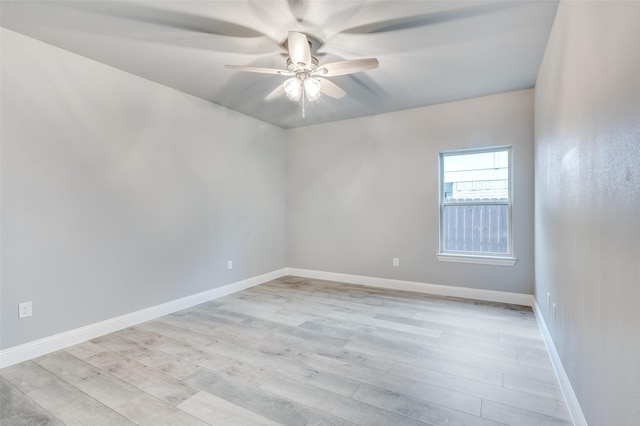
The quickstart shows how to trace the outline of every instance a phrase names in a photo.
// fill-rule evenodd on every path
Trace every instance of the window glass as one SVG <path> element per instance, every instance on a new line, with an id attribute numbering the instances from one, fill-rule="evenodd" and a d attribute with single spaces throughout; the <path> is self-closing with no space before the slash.
<path id="1" fill-rule="evenodd" d="M 440 208 L 441 226 L 440 251 L 444 253 L 507 255 L 511 254 L 511 226 L 510 222 L 511 210 L 510 179 L 510 147 L 472 151 L 441 153 L 441 204 Z"/>
<path id="2" fill-rule="evenodd" d="M 475 200 L 490 199 L 498 199 L 507 200 L 509 193 L 509 151 L 499 151 L 468 154 L 444 155 L 443 160 L 444 196 L 446 200 L 459 199 L 471 199 Z"/>

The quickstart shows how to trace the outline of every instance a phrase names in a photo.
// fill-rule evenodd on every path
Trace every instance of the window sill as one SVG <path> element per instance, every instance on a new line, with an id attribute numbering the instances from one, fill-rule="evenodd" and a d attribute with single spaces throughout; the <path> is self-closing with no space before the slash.
<path id="1" fill-rule="evenodd" d="M 509 257 L 488 256 L 474 255 L 450 254 L 438 253 L 437 257 L 439 261 L 444 262 L 466 263 L 501 266 L 514 266 L 518 260 L 517 258 Z"/>

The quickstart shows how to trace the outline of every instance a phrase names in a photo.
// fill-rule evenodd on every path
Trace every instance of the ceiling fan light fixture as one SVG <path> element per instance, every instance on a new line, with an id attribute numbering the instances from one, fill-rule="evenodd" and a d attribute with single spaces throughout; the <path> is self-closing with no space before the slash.
<path id="1" fill-rule="evenodd" d="M 318 79 L 312 78 L 308 78 L 304 80 L 304 88 L 305 94 L 308 100 L 309 101 L 313 101 L 319 98 L 321 93 L 321 83 Z"/>
<path id="2" fill-rule="evenodd" d="M 227 65 L 226 67 L 234 70 L 267 74 L 274 74 L 291 77 L 265 97 L 266 100 L 270 100 L 279 95 L 284 94 L 292 101 L 301 103 L 303 119 L 305 115 L 305 103 L 315 101 L 323 94 L 335 99 L 341 99 L 346 92 L 330 80 L 325 78 L 356 73 L 378 67 L 378 60 L 374 58 L 361 59 L 341 61 L 324 64 L 320 67 L 317 57 L 312 56 L 312 47 L 317 46 L 317 39 L 312 43 L 306 34 L 294 31 L 289 31 L 287 40 L 281 45 L 288 51 L 287 66 L 287 70 L 251 66 Z"/>
<path id="3" fill-rule="evenodd" d="M 302 83 L 300 79 L 296 77 L 294 77 L 285 81 L 284 86 L 284 90 L 287 97 L 291 100 L 295 102 L 299 101 L 301 97 L 302 91 Z"/>

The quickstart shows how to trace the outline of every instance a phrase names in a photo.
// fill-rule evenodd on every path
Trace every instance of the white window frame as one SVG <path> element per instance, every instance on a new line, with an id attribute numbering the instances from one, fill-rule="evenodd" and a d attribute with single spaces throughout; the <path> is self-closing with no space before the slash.
<path id="1" fill-rule="evenodd" d="M 513 225 L 512 216 L 513 194 L 513 147 L 509 145 L 498 146 L 447 151 L 440 152 L 439 157 L 439 249 L 437 256 L 439 261 L 446 262 L 474 263 L 479 264 L 505 266 L 512 266 L 518 261 L 513 255 Z M 494 152 L 499 151 L 508 151 L 508 201 L 446 201 L 444 198 L 444 158 L 449 156 L 475 154 Z M 507 253 L 494 253 L 459 251 L 446 251 L 444 248 L 445 237 L 444 216 L 444 210 L 445 206 L 459 205 L 507 205 L 508 210 L 507 219 L 508 246 Z"/>

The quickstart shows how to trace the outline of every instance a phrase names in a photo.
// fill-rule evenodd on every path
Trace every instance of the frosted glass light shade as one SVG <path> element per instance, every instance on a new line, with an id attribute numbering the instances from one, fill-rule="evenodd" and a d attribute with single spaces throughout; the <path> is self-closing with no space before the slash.
<path id="1" fill-rule="evenodd" d="M 284 89 L 287 97 L 293 101 L 299 101 L 302 91 L 302 84 L 301 80 L 296 77 L 294 77 L 285 81 L 284 85 Z"/>
<path id="2" fill-rule="evenodd" d="M 320 96 L 321 92 L 321 84 L 319 80 L 314 78 L 308 78 L 304 80 L 305 93 L 309 101 L 315 100 Z"/>

